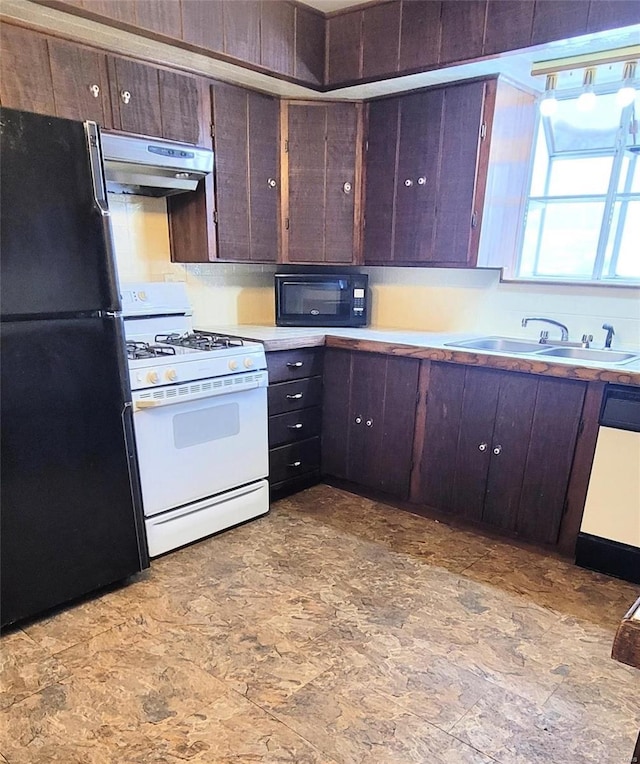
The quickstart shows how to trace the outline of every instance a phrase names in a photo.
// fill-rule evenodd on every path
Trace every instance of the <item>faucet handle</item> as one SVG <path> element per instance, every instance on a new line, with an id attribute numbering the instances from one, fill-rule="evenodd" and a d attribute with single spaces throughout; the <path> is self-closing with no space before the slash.
<path id="1" fill-rule="evenodd" d="M 542 330 L 540 333 L 540 337 L 539 342 L 543 344 L 547 343 L 549 332 L 546 330 Z"/>
<path id="2" fill-rule="evenodd" d="M 588 348 L 589 348 L 590 344 L 593 340 L 593 335 L 589 334 L 590 335 L 584 334 L 583 333 L 581 343 L 583 347 Z"/>

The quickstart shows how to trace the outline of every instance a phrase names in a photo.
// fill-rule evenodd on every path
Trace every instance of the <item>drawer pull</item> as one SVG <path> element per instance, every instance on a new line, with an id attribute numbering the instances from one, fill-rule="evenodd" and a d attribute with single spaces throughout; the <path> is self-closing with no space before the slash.
<path id="1" fill-rule="evenodd" d="M 290 462 L 288 466 L 294 468 L 300 467 L 302 464 L 302 462 L 300 461 L 295 461 L 291 463 Z"/>
<path id="2" fill-rule="evenodd" d="M 286 365 L 289 368 L 299 368 L 303 366 L 305 362 L 299 361 L 295 362 L 287 362 Z"/>
<path id="3" fill-rule="evenodd" d="M 297 423 L 295 424 L 287 425 L 288 429 L 296 430 L 300 430 L 303 429 L 303 423 Z"/>
<path id="4" fill-rule="evenodd" d="M 290 400 L 299 400 L 303 398 L 303 393 L 297 393 L 295 394 L 288 394 L 287 393 L 286 398 Z"/>

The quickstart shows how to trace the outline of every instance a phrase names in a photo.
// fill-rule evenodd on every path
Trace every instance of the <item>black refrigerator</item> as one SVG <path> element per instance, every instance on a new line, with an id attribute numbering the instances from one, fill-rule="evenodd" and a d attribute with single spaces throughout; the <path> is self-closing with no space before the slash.
<path id="1" fill-rule="evenodd" d="M 0 614 L 2 626 L 30 617 L 144 569 L 148 560 L 136 456 L 120 300 L 113 253 L 99 133 L 96 123 L 65 120 L 0 108 L 0 405 Z"/>

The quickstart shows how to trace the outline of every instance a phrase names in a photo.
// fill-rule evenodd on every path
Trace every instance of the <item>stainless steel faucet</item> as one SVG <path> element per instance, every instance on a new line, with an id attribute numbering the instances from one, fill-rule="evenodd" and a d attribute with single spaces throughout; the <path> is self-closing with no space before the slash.
<path id="1" fill-rule="evenodd" d="M 569 337 L 569 332 L 567 327 L 563 324 L 557 321 L 550 319 L 542 317 L 526 317 L 522 319 L 522 327 L 526 327 L 530 321 L 542 322 L 550 324 L 555 326 L 561 329 L 561 341 L 568 341 Z"/>
<path id="2" fill-rule="evenodd" d="M 615 334 L 614 328 L 612 324 L 604 323 L 601 328 L 606 331 L 606 335 L 604 347 L 607 349 L 611 349 L 612 339 Z"/>

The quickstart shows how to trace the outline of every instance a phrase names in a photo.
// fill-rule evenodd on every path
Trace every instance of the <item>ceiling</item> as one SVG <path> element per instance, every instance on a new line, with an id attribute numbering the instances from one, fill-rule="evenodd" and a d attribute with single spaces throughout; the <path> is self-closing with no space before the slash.
<path id="1" fill-rule="evenodd" d="M 371 1 L 369 0 L 300 0 L 305 4 L 327 13 L 338 10 L 341 10 L 353 6 L 362 4 Z"/>

